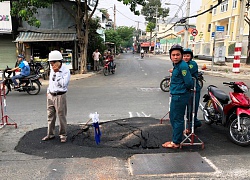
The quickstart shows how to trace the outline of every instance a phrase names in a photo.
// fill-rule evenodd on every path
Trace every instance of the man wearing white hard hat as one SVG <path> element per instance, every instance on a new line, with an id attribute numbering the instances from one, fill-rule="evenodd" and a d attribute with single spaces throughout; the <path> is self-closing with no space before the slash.
<path id="1" fill-rule="evenodd" d="M 55 138 L 55 126 L 56 118 L 58 115 L 59 123 L 59 134 L 61 142 L 64 143 L 67 141 L 67 122 L 66 118 L 67 112 L 67 107 L 66 94 L 68 89 L 68 85 L 70 80 L 70 70 L 63 64 L 62 63 L 63 58 L 61 53 L 59 51 L 55 50 L 49 53 L 49 57 L 48 61 L 49 61 L 51 67 L 50 70 L 49 85 L 47 91 L 47 112 L 48 128 L 47 135 L 41 140 L 45 141 L 50 140 Z"/>

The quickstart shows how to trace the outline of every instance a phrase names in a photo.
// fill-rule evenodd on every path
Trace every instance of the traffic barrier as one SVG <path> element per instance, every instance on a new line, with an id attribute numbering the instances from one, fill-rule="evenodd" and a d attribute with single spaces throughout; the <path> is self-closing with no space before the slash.
<path id="1" fill-rule="evenodd" d="M 6 87 L 4 83 L 4 80 L 0 81 L 0 97 L 1 113 L 2 116 L 1 121 L 2 121 L 0 125 L 0 128 L 2 128 L 7 125 L 14 125 L 16 129 L 17 127 L 17 123 L 15 123 L 15 121 L 10 118 L 7 114 L 7 110 L 6 95 L 5 89 Z M 10 119 L 12 122 L 11 124 L 9 121 Z"/>
<path id="2" fill-rule="evenodd" d="M 234 58 L 233 64 L 233 68 L 232 72 L 237 73 L 241 72 L 240 71 L 240 60 L 242 48 L 242 43 L 236 43 L 235 47 Z"/>

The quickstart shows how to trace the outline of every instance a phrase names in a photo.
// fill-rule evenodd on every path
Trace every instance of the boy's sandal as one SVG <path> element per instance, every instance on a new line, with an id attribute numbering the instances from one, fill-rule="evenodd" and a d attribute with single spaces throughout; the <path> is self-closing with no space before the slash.
<path id="1" fill-rule="evenodd" d="M 176 144 L 172 142 L 171 142 L 163 147 L 168 148 L 176 149 L 180 147 L 180 145 L 178 144 Z"/>
<path id="2" fill-rule="evenodd" d="M 55 138 L 55 136 L 50 136 L 49 135 L 45 136 L 42 140 L 43 141 L 47 141 Z"/>

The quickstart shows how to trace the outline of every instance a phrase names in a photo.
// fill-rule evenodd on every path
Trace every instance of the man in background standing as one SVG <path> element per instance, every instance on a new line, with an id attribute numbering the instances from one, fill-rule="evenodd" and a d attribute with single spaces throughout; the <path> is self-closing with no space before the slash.
<path id="1" fill-rule="evenodd" d="M 99 71 L 99 58 L 101 57 L 101 53 L 97 51 L 99 50 L 97 49 L 96 48 L 95 52 L 93 52 L 92 56 L 94 60 L 94 71 Z"/>

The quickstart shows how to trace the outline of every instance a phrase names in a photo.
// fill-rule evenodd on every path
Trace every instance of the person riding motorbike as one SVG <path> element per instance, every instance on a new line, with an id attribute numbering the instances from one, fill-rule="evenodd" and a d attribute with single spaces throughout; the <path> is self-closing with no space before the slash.
<path id="1" fill-rule="evenodd" d="M 141 58 L 145 57 L 144 56 L 144 50 L 142 48 L 140 54 L 141 54 Z"/>
<path id="2" fill-rule="evenodd" d="M 21 54 L 20 53 L 17 57 L 18 59 L 18 63 L 16 64 L 20 64 L 18 66 L 7 71 L 11 72 L 9 71 L 14 71 L 19 70 L 20 72 L 21 73 L 17 75 L 12 77 L 12 79 L 11 77 L 13 84 L 14 82 L 14 88 L 18 88 L 20 87 L 19 82 L 18 84 L 16 80 L 30 75 L 30 67 L 28 63 L 25 59 L 23 55 Z"/>
<path id="3" fill-rule="evenodd" d="M 109 70 L 110 69 L 114 68 L 114 60 L 113 56 L 112 56 L 110 51 L 108 51 L 106 58 L 106 63 L 110 62 L 109 66 Z"/>

